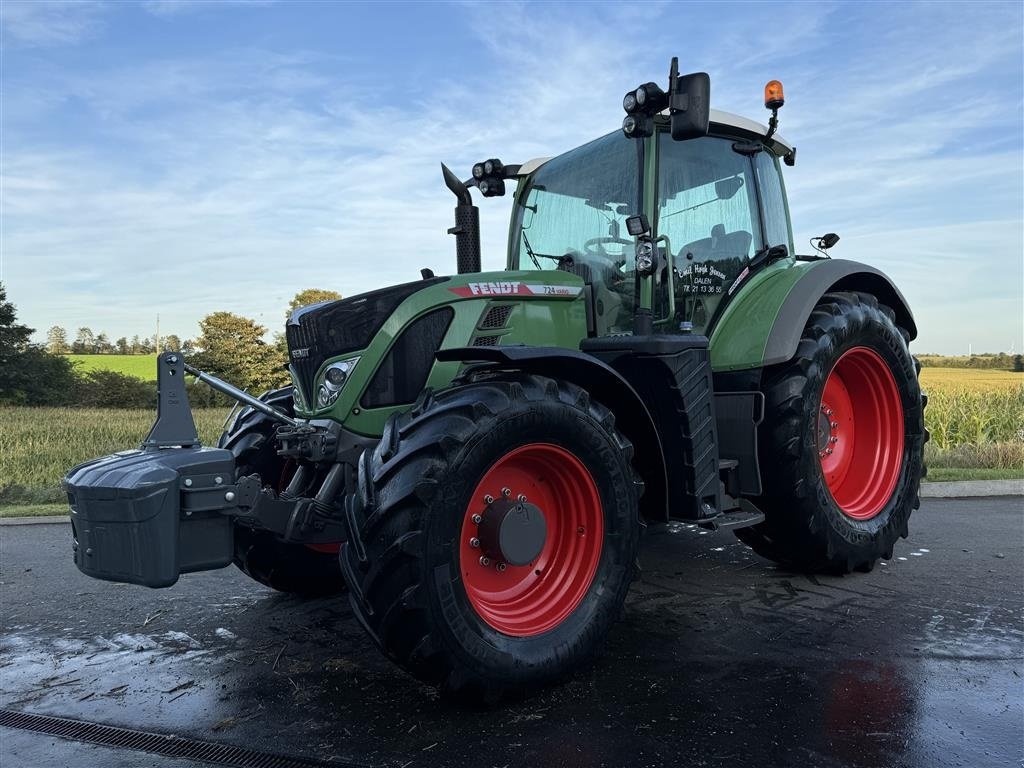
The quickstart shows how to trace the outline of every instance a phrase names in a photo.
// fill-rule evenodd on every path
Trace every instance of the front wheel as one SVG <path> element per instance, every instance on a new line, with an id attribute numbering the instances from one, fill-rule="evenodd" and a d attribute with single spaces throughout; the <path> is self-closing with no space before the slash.
<path id="1" fill-rule="evenodd" d="M 344 582 L 337 560 L 338 544 L 309 546 L 282 541 L 272 532 L 252 528 L 236 523 L 234 533 L 234 563 L 244 573 L 256 581 L 278 591 L 313 597 L 333 595 L 344 590 Z M 277 455 L 274 437 L 278 423 L 255 409 L 245 408 L 221 436 L 217 446 L 230 450 L 235 457 L 238 477 L 257 472 L 263 484 L 281 492 L 294 472 L 294 465 Z M 292 387 L 265 393 L 261 399 L 293 416 Z"/>
<path id="2" fill-rule="evenodd" d="M 621 610 L 634 570 L 639 531 L 638 488 L 630 461 L 633 448 L 615 428 L 612 414 L 577 386 L 541 377 L 513 375 L 477 380 L 422 398 L 409 414 L 391 418 L 376 450 L 362 455 L 357 493 L 348 502 L 349 537 L 340 554 L 356 615 L 386 654 L 419 679 L 471 698 L 495 699 L 505 690 L 539 685 L 560 678 L 593 658 Z"/>
<path id="3" fill-rule="evenodd" d="M 923 445 L 927 438 L 916 363 L 909 353 L 906 333 L 895 324 L 893 311 L 866 293 L 834 293 L 825 295 L 810 316 L 793 360 L 766 374 L 763 388 L 766 400 L 766 420 L 759 434 L 764 493 L 756 502 L 766 514 L 764 523 L 737 531 L 737 536 L 761 555 L 799 570 L 845 573 L 854 570 L 870 570 L 878 559 L 891 557 L 896 539 L 908 536 L 908 518 L 919 505 L 919 486 L 923 473 Z"/>

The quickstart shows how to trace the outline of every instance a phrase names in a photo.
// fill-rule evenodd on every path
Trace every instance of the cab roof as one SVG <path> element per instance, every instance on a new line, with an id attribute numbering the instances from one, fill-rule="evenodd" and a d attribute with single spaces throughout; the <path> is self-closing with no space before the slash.
<path id="1" fill-rule="evenodd" d="M 735 114 L 719 110 L 711 109 L 709 133 L 713 135 L 718 134 L 723 134 L 746 139 L 754 139 L 765 136 L 768 131 L 768 127 L 760 122 Z M 517 174 L 520 177 L 528 176 L 553 157 L 542 157 L 529 160 L 522 164 Z M 771 138 L 772 150 L 779 156 L 785 155 L 793 151 L 793 146 L 777 133 Z M 669 110 L 665 109 L 661 114 L 667 116 Z"/>

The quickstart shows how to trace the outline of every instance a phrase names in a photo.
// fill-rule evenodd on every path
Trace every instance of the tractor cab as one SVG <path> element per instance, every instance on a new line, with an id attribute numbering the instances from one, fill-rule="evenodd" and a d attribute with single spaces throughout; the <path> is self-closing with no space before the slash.
<path id="1" fill-rule="evenodd" d="M 749 152 L 748 141 L 765 135 L 768 129 L 738 116 L 713 110 L 708 135 L 685 141 L 672 140 L 668 115 L 657 116 L 651 136 L 631 139 L 618 130 L 552 159 L 531 161 L 520 168 L 520 183 L 515 195 L 508 249 L 508 270 L 559 270 L 579 275 L 591 293 L 594 336 L 633 333 L 635 312 L 644 306 L 641 296 L 648 281 L 652 329 L 659 333 L 693 332 L 708 335 L 730 299 L 755 267 L 768 264 L 757 257 L 776 247 L 776 259 L 793 254 L 791 227 L 778 159 L 790 157 L 793 149 L 778 137 L 766 151 Z M 642 212 L 651 224 L 648 237 L 654 244 L 654 259 L 648 275 L 637 271 L 636 240 L 627 233 L 627 219 Z"/>

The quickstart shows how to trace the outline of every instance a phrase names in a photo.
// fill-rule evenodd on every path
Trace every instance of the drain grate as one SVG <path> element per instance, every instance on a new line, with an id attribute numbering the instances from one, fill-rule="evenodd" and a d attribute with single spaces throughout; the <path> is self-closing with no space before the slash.
<path id="1" fill-rule="evenodd" d="M 0 725 L 100 745 L 133 749 L 162 755 L 206 762 L 216 765 L 240 768 L 321 768 L 328 766 L 335 768 L 356 768 L 354 763 L 330 761 L 330 762 L 272 754 L 236 746 L 203 741 L 171 735 L 141 731 L 88 722 L 0 709 Z"/>

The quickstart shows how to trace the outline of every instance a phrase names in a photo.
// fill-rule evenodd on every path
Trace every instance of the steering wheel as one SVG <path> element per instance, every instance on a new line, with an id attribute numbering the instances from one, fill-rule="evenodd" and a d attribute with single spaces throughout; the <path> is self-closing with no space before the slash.
<path id="1" fill-rule="evenodd" d="M 634 245 L 633 241 L 615 237 L 608 236 L 592 238 L 586 241 L 583 246 L 585 250 L 583 256 L 588 259 L 605 262 L 609 266 L 616 269 L 628 259 L 625 253 L 614 257 L 607 253 L 603 246 L 610 244 L 614 244 L 623 245 L 628 247 Z"/>

